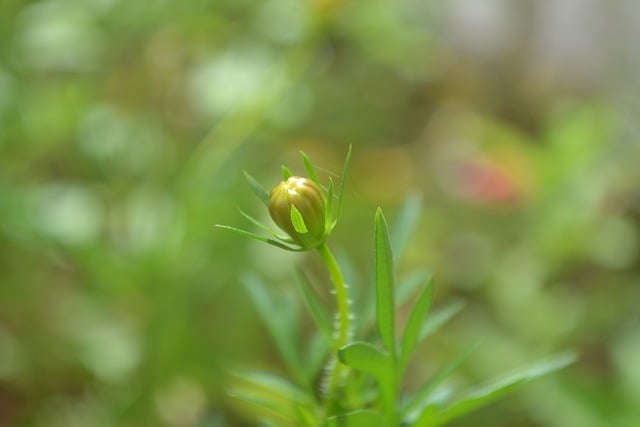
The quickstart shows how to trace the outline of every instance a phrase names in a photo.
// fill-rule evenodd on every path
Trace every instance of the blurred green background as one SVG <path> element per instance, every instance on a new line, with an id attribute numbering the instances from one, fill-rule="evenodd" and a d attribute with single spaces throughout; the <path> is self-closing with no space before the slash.
<path id="1" fill-rule="evenodd" d="M 349 143 L 355 147 L 342 220 L 330 241 L 333 247 L 351 260 L 361 286 L 372 271 L 373 211 L 380 204 L 392 221 L 399 205 L 410 195 L 421 195 L 425 207 L 400 269 L 428 266 L 437 276 L 436 305 L 458 298 L 468 302 L 462 313 L 422 349 L 410 375 L 418 383 L 476 339 L 484 344 L 455 376 L 460 385 L 470 384 L 561 349 L 576 349 L 581 357 L 575 365 L 459 422 L 455 426 L 570 427 L 638 427 L 640 420 L 640 137 L 637 119 L 640 113 L 640 4 L 634 0 L 476 0 L 148 0 L 0 0 L 0 425 L 49 427 L 164 426 L 255 426 L 251 413 L 227 395 L 232 366 L 257 367 L 277 372 L 283 369 L 239 281 L 242 274 L 257 274 L 276 287 L 291 286 L 293 265 L 323 274 L 314 255 L 287 254 L 212 228 L 216 222 L 245 227 L 236 206 L 265 219 L 266 214 L 241 176 L 247 169 L 267 187 L 277 184 L 281 162 L 302 174 L 297 150 L 305 150 L 319 167 L 338 174 Z"/>

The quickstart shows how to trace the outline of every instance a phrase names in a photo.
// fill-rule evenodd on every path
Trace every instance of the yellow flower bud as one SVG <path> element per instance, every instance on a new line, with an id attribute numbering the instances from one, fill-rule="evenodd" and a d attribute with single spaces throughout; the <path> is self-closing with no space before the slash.
<path id="1" fill-rule="evenodd" d="M 293 241 L 305 249 L 309 249 L 317 247 L 323 243 L 325 239 L 325 199 L 320 188 L 312 180 L 296 176 L 292 176 L 280 183 L 271 191 L 269 198 L 269 213 L 274 222 L 293 239 Z"/>

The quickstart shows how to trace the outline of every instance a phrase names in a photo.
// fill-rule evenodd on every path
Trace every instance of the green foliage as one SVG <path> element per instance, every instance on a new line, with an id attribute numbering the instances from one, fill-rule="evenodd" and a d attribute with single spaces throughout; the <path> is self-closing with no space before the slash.
<path id="1" fill-rule="evenodd" d="M 638 1 L 610 2 L 604 15 L 601 2 L 573 2 L 569 8 L 554 7 L 561 2 L 498 2 L 489 19 L 478 19 L 464 2 L 373 0 L 234 0 L 163 2 L 56 0 L 0 0 L 0 425 L 20 427 L 205 426 L 227 427 L 311 425 L 320 418 L 367 425 L 386 424 L 381 388 L 374 376 L 336 361 L 331 281 L 315 254 L 285 253 L 263 243 L 296 250 L 265 214 L 270 188 L 283 173 L 315 175 L 326 195 L 325 231 L 341 225 L 328 237 L 352 299 L 349 342 L 366 342 L 384 354 L 389 354 L 377 330 L 373 208 L 381 204 L 388 220 L 395 270 L 395 325 L 398 420 L 408 418 L 407 406 L 415 401 L 415 425 L 433 423 L 473 385 L 501 371 L 564 348 L 576 348 L 582 357 L 568 372 L 528 386 L 511 399 L 452 422 L 455 426 L 630 427 L 640 426 L 639 330 L 636 326 L 640 269 L 638 82 L 634 20 Z M 434 272 L 437 284 L 413 351 L 402 350 L 415 338 L 416 311 Z M 339 366 L 341 395 L 327 404 L 326 381 L 330 366 Z M 340 163 L 349 143 L 354 145 L 353 183 L 346 185 Z M 293 387 L 288 393 L 255 377 L 254 367 L 268 371 Z M 262 321 L 252 286 L 269 295 L 266 306 L 278 320 Z M 577 37 L 539 44 L 560 30 L 570 16 Z M 261 412 L 261 406 L 228 396 L 235 389 L 278 409 Z M 216 221 L 238 229 L 231 234 L 212 227 Z M 249 378 L 228 373 L 249 366 Z M 303 407 L 283 407 L 303 396 Z M 290 160 L 300 151 L 305 153 L 299 166 Z"/>
<path id="2" fill-rule="evenodd" d="M 325 243 L 318 249 L 334 282 L 337 305 L 335 326 L 331 325 L 329 313 L 302 272 L 297 273 L 298 287 L 318 329 L 310 341 L 324 344 L 314 348 L 316 361 L 330 360 L 323 374 L 319 371 L 322 365 L 310 363 L 315 369 L 306 369 L 298 349 L 291 343 L 298 342 L 297 313 L 294 301 L 289 300 L 288 293 L 282 294 L 275 300 L 258 280 L 250 276 L 245 281 L 250 296 L 289 371 L 301 388 L 268 374 L 240 374 L 244 382 L 234 394 L 261 409 L 262 417 L 282 426 L 407 426 L 430 427 L 440 426 L 490 403 L 524 383 L 562 368 L 575 361 L 575 354 L 565 353 L 539 362 L 464 393 L 441 392 L 443 386 L 460 366 L 471 357 L 478 346 L 474 345 L 442 367 L 425 385 L 410 395 L 402 393 L 403 380 L 411 359 L 418 345 L 460 311 L 463 305 L 456 301 L 427 317 L 434 298 L 434 278 L 423 270 L 404 280 L 399 292 L 395 285 L 396 267 L 393 256 L 391 235 L 383 212 L 379 208 L 375 214 L 374 240 L 375 268 L 375 324 L 384 349 L 379 349 L 375 341 L 352 341 L 350 335 L 352 314 L 344 278 L 335 260 Z M 401 224 L 393 245 L 401 250 L 411 235 L 421 204 L 414 196 L 405 203 L 399 215 Z M 417 291 L 417 295 L 402 334 L 396 337 L 396 321 L 397 301 L 403 302 Z M 325 375 L 325 388 L 319 393 L 314 389 L 313 380 L 317 375 Z M 303 153 L 305 167 L 315 183 L 317 176 L 308 157 Z M 292 208 L 292 223 L 297 221 Z"/>
<path id="3" fill-rule="evenodd" d="M 393 359 L 396 359 L 395 332 L 395 299 L 394 286 L 395 282 L 394 271 L 394 266 L 386 221 L 380 209 L 376 211 L 375 224 L 375 255 L 377 324 L 380 335 L 387 350 Z"/>

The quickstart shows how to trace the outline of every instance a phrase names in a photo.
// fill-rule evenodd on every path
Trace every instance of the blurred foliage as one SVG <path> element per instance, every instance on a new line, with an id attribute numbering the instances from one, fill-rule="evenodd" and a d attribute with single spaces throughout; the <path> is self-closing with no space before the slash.
<path id="1" fill-rule="evenodd" d="M 462 297 L 467 308 L 425 348 L 408 374 L 418 384 L 478 337 L 483 343 L 454 379 L 464 386 L 557 349 L 574 348 L 582 355 L 574 366 L 454 425 L 624 427 L 640 426 L 640 316 L 640 210 L 639 77 L 638 3 L 632 0 L 538 1 L 301 0 L 129 1 L 121 0 L 1 0 L 0 5 L 0 424 L 16 426 L 255 426 L 251 408 L 239 407 L 226 393 L 231 367 L 264 365 L 277 372 L 278 362 L 238 277 L 256 273 L 275 287 L 294 287 L 293 265 L 325 279 L 314 257 L 278 253 L 214 229 L 213 223 L 240 224 L 236 205 L 259 211 L 242 178 L 242 169 L 251 170 L 261 182 L 276 184 L 279 163 L 287 163 L 301 148 L 326 170 L 338 174 L 347 143 L 355 146 L 342 223 L 331 242 L 351 259 L 351 283 L 368 283 L 372 242 L 370 213 L 377 204 L 390 213 L 410 194 L 421 194 L 426 205 L 399 269 L 429 266 L 440 282 L 435 304 Z"/>

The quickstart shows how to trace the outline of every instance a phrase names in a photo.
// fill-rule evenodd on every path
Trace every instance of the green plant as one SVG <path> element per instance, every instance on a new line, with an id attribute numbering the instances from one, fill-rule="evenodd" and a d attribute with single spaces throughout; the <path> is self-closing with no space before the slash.
<path id="1" fill-rule="evenodd" d="M 295 347 L 300 337 L 296 328 L 299 311 L 294 297 L 287 291 L 276 296 L 255 276 L 245 276 L 244 282 L 251 297 L 291 375 L 291 380 L 266 372 L 239 371 L 231 394 L 254 406 L 254 415 L 266 426 L 300 426 L 391 427 L 400 426 L 433 427 L 443 425 L 497 399 L 523 383 L 568 365 L 576 358 L 571 352 L 558 354 L 461 394 L 452 392 L 443 386 L 451 374 L 472 354 L 475 344 L 441 369 L 418 392 L 408 395 L 403 392 L 403 380 L 414 351 L 419 344 L 462 309 L 463 304 L 455 302 L 435 312 L 427 318 L 434 295 L 433 277 L 426 271 L 419 271 L 396 284 L 393 249 L 400 253 L 415 225 L 421 206 L 419 199 L 410 197 L 402 207 L 395 232 L 391 233 L 381 209 L 375 212 L 375 261 L 374 310 L 369 310 L 371 299 L 364 294 L 352 305 L 343 273 L 326 241 L 339 219 L 345 180 L 351 152 L 349 148 L 337 196 L 331 178 L 328 187 L 322 187 L 314 167 L 306 154 L 300 153 L 309 178 L 296 177 L 286 166 L 282 167 L 283 181 L 268 194 L 250 174 L 245 174 L 250 186 L 267 207 L 273 220 L 286 234 L 272 229 L 242 211 L 242 215 L 268 235 L 264 236 L 230 226 L 218 226 L 286 250 L 295 251 L 317 250 L 332 279 L 337 308 L 333 325 L 329 312 L 302 272 L 296 274 L 300 291 L 318 329 L 305 346 Z M 418 293 L 401 336 L 396 335 L 396 308 Z M 368 337 L 367 332 L 371 323 L 376 325 L 377 337 Z M 369 340 L 354 340 L 354 336 L 367 336 Z"/>

